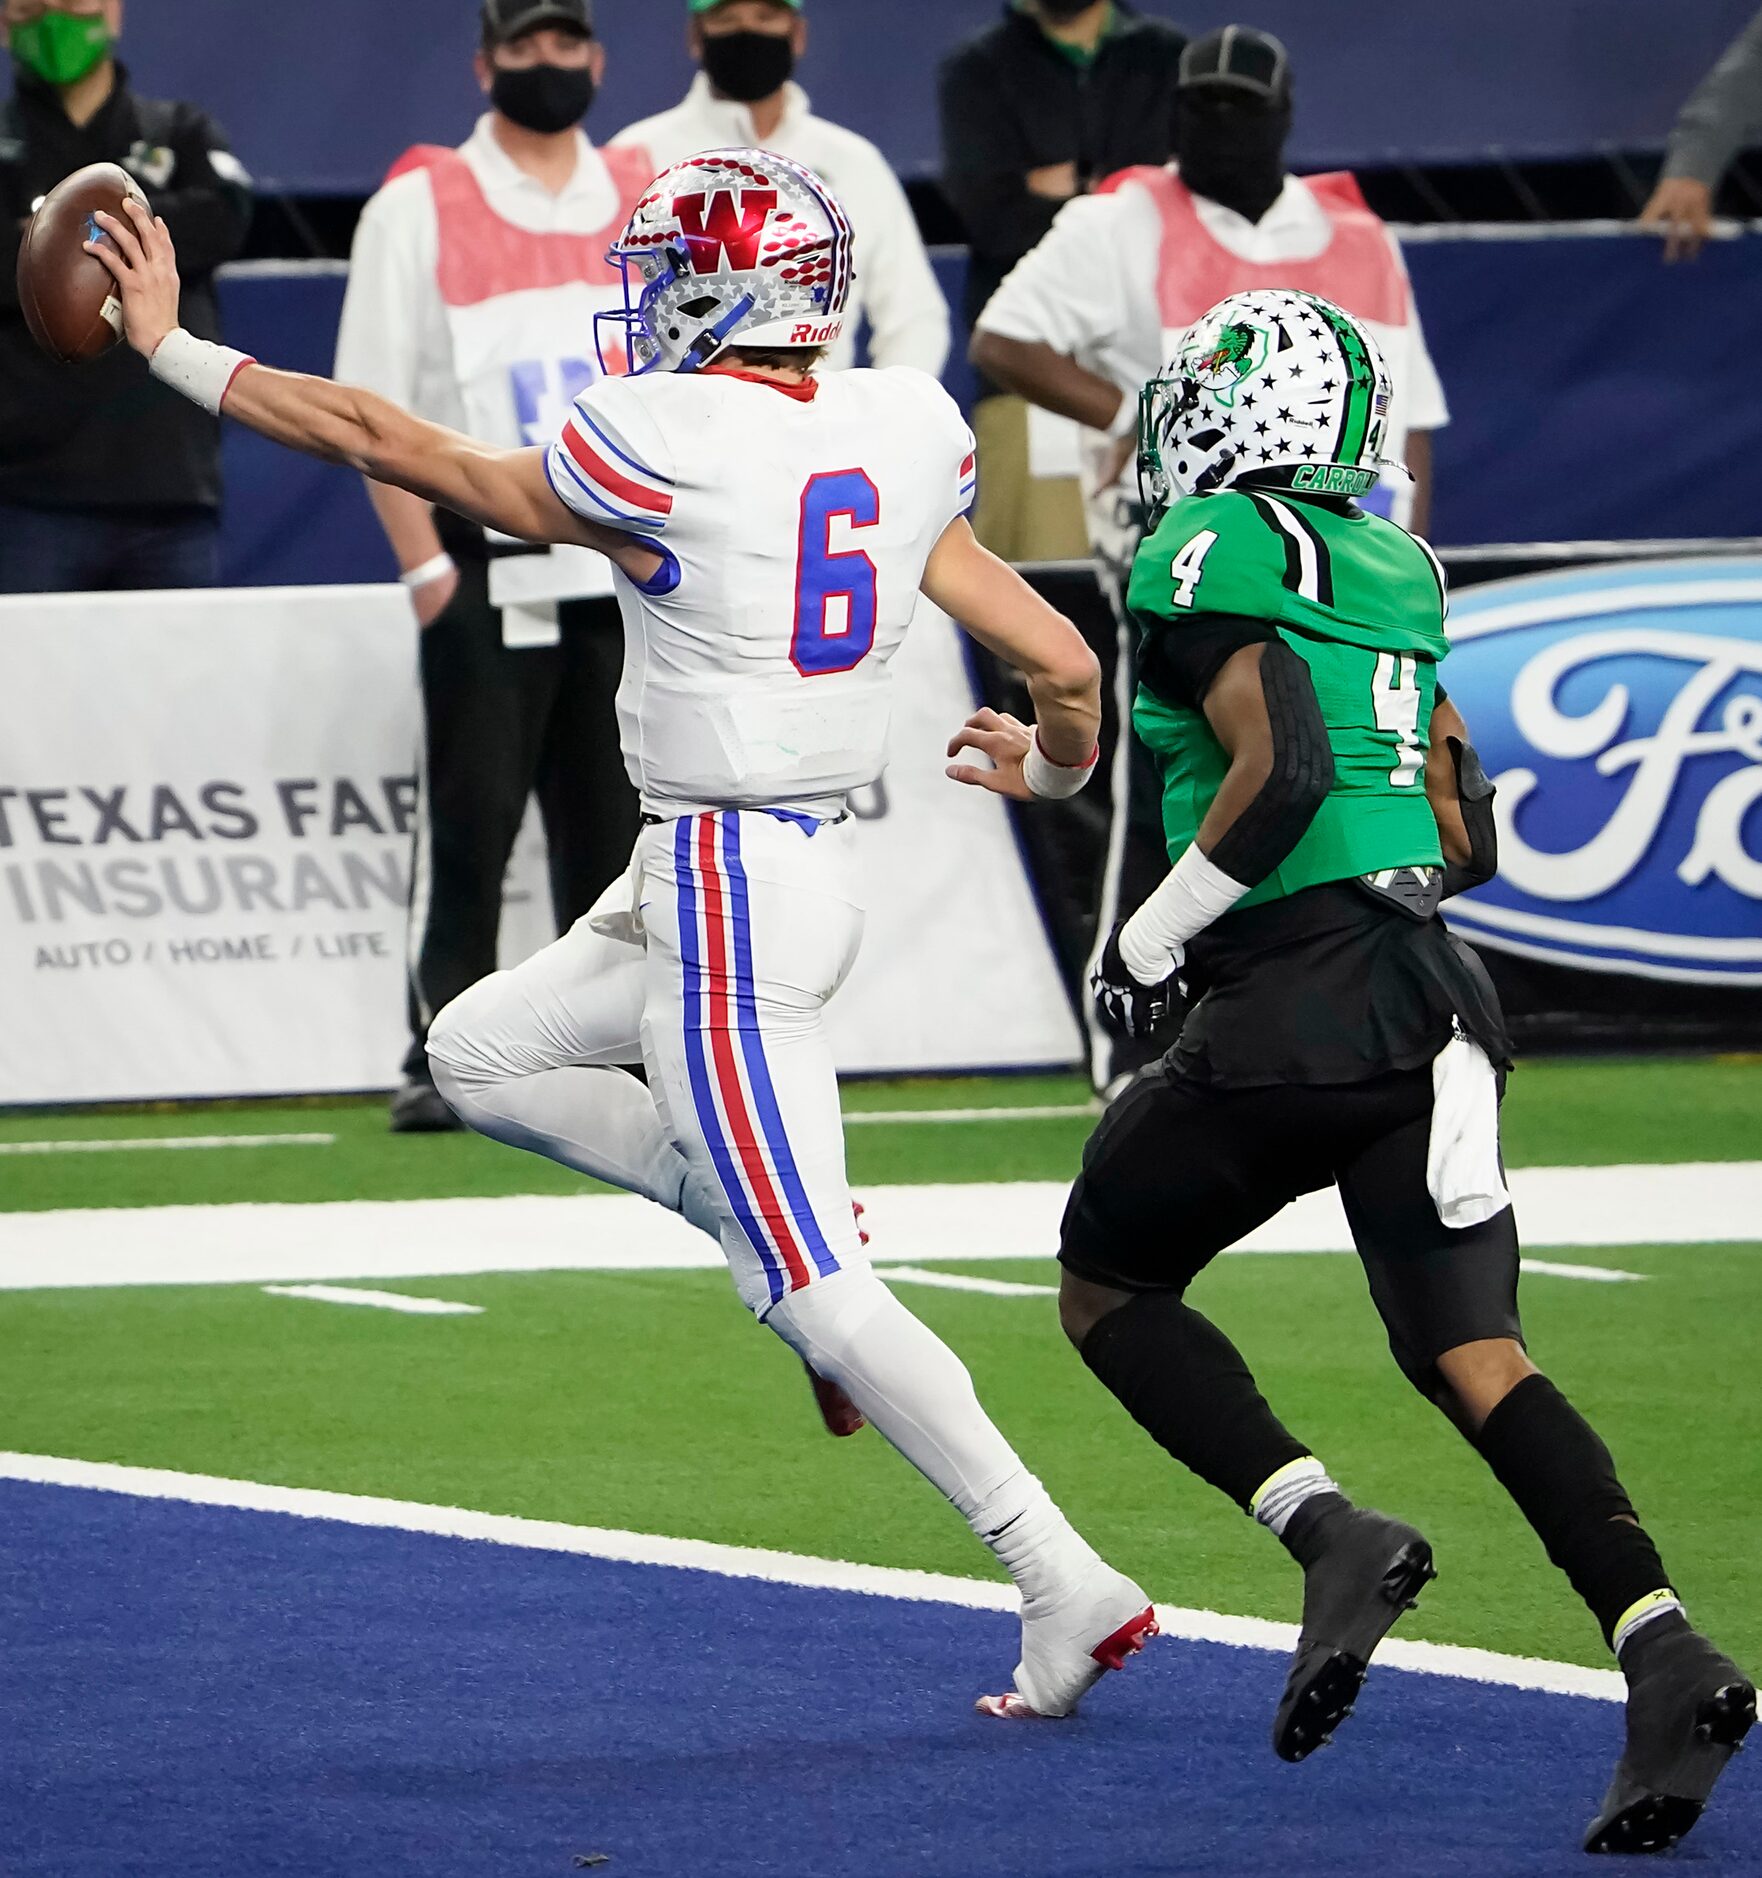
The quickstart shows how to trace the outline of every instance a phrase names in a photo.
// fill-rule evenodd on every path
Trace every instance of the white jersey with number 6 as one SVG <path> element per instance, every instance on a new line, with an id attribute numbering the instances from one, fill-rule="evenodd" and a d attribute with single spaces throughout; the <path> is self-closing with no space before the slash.
<path id="1" fill-rule="evenodd" d="M 798 389 L 728 371 L 604 380 L 583 393 L 546 463 L 557 496 L 584 519 L 642 536 L 664 557 L 659 572 L 644 586 L 618 576 L 627 657 L 617 705 L 625 764 L 649 811 L 670 816 L 690 808 L 828 805 L 876 779 L 885 765 L 891 662 L 911 621 L 928 557 L 945 528 L 971 506 L 975 483 L 975 442 L 955 403 L 935 379 L 912 369 L 835 373 Z"/>

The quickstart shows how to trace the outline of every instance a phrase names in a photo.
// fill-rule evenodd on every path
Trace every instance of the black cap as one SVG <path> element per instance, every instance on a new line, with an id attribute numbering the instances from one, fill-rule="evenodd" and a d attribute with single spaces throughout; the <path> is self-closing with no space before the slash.
<path id="1" fill-rule="evenodd" d="M 593 33 L 592 0 L 482 0 L 482 27 L 485 46 L 501 45 L 546 25 L 572 27 L 589 36 Z"/>
<path id="2" fill-rule="evenodd" d="M 1187 44 L 1180 61 L 1178 83 L 1182 89 L 1201 88 L 1238 91 L 1280 106 L 1290 98 L 1291 86 L 1289 58 L 1283 43 L 1272 35 L 1247 26 L 1229 25 Z"/>

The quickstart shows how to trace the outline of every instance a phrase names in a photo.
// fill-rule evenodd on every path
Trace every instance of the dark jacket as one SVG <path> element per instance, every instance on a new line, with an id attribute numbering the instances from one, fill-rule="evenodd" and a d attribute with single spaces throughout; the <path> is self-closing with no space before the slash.
<path id="1" fill-rule="evenodd" d="M 211 508 L 219 506 L 219 422 L 148 375 L 145 362 L 124 344 L 91 365 L 60 365 L 38 349 L 26 328 L 17 294 L 16 267 L 21 235 L 33 202 L 81 166 L 102 161 L 120 162 L 136 177 L 173 234 L 183 286 L 182 325 L 201 338 L 220 337 L 212 273 L 243 246 L 251 212 L 250 181 L 230 155 L 212 160 L 229 145 L 214 123 L 192 105 L 136 98 L 119 66 L 115 92 L 89 124 L 78 128 L 67 118 L 55 89 L 16 67 L 14 95 L 0 109 L 0 500 L 56 509 Z"/>
<path id="2" fill-rule="evenodd" d="M 1163 165 L 1173 155 L 1178 67 L 1186 36 L 1170 24 L 1140 17 L 1121 4 L 1115 32 L 1101 44 L 1093 64 L 1082 70 L 1052 44 L 1034 19 L 1009 5 L 1002 21 L 956 50 L 941 66 L 940 88 L 945 190 L 965 224 L 973 254 L 964 309 L 970 327 L 1010 268 L 1045 235 L 1061 204 L 1028 190 L 1028 171 L 1074 160 L 1083 186 L 1133 164 Z"/>

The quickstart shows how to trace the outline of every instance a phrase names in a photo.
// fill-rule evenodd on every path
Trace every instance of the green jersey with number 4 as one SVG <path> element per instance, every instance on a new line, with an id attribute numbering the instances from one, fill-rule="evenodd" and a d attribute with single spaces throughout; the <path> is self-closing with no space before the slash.
<path id="1" fill-rule="evenodd" d="M 1310 500 L 1289 491 L 1229 490 L 1177 501 L 1137 552 L 1127 602 L 1148 644 L 1158 634 L 1179 633 L 1200 615 L 1240 615 L 1271 624 L 1308 667 L 1332 747 L 1336 781 L 1311 824 L 1286 860 L 1239 903 L 1248 907 L 1318 885 L 1408 865 L 1442 864 L 1438 830 L 1425 793 L 1424 770 L 1438 663 L 1447 651 L 1443 574 L 1429 548 L 1395 524 L 1347 505 Z M 1147 683 L 1139 687 L 1132 723 L 1161 770 L 1164 829 L 1171 863 L 1191 845 L 1229 768 L 1229 759 L 1200 709 L 1161 696 Z"/>

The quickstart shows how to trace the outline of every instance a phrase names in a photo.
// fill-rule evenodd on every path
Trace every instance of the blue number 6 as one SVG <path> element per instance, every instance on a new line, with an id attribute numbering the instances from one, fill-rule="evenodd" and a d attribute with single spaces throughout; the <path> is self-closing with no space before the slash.
<path id="1" fill-rule="evenodd" d="M 836 518 L 846 518 L 853 529 L 878 526 L 880 518 L 880 494 L 864 471 L 854 469 L 816 474 L 807 484 L 801 500 L 795 619 L 791 653 L 793 665 L 804 678 L 852 670 L 873 649 L 878 615 L 877 570 L 867 554 L 858 550 L 831 551 L 831 525 Z"/>

